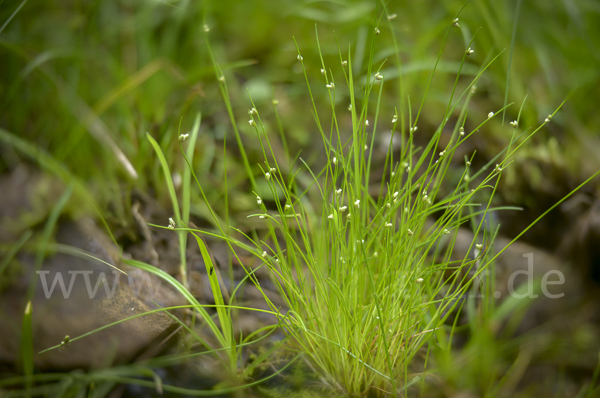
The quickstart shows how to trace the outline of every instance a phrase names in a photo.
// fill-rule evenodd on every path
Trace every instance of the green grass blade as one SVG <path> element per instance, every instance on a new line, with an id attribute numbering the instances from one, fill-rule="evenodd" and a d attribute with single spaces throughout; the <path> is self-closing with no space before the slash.
<path id="1" fill-rule="evenodd" d="M 151 135 L 147 133 L 147 137 L 154 149 L 159 159 L 167 185 L 168 190 L 172 203 L 176 226 L 182 226 L 183 222 L 179 208 L 179 205 L 170 170 L 161 148 Z M 180 254 L 180 272 L 183 284 L 187 289 L 188 283 L 185 251 L 187 240 L 187 233 L 184 231 L 178 231 Z"/>
<path id="2" fill-rule="evenodd" d="M 173 286 L 179 293 L 183 295 L 188 302 L 193 305 L 198 306 L 198 311 L 205 322 L 206 322 L 217 338 L 222 346 L 227 346 L 223 335 L 208 313 L 202 307 L 193 295 L 178 281 L 173 277 L 164 271 L 158 268 L 140 261 L 131 259 L 123 259 L 123 262 L 134 267 L 153 274 L 159 277 Z"/>
<path id="3" fill-rule="evenodd" d="M 33 233 L 31 229 L 30 229 L 23 233 L 17 242 L 12 245 L 5 257 L 0 265 L 0 278 L 5 269 L 20 249 L 27 241 L 32 235 Z"/>

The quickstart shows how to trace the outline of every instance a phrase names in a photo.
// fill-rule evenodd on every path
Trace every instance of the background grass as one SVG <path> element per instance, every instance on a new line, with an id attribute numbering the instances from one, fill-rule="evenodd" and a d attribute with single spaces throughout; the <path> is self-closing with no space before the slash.
<path id="1" fill-rule="evenodd" d="M 272 190 L 262 176 L 263 151 L 246 111 L 254 105 L 259 109 L 282 173 L 288 174 L 299 155 L 308 165 L 320 168 L 328 162 L 311 111 L 313 106 L 306 94 L 304 75 L 296 57 L 299 48 L 309 79 L 321 79 L 320 65 L 339 63 L 339 45 L 345 58 L 349 46 L 356 81 L 366 81 L 370 32 L 378 16 L 376 1 L 259 1 L 247 2 L 153 1 L 73 2 L 64 0 L 32 2 L 5 1 L 0 4 L 0 139 L 0 172 L 12 170 L 27 158 L 42 158 L 37 148 L 50 156 L 45 164 L 85 187 L 111 229 L 136 225 L 131 212 L 131 195 L 137 191 L 152 193 L 166 209 L 171 208 L 171 195 L 164 182 L 163 170 L 145 133 L 150 133 L 164 153 L 174 181 L 187 168 L 176 141 L 178 134 L 192 130 L 199 111 L 203 112 L 196 155 L 191 160 L 207 200 L 228 223 L 249 234 L 256 228 L 245 217 L 256 208 L 256 194 L 269 205 L 284 197 L 281 190 Z M 484 120 L 489 111 L 501 109 L 507 102 L 523 103 L 520 128 L 537 126 L 567 98 L 559 114 L 519 152 L 512 167 L 506 170 L 495 203 L 521 206 L 527 211 L 501 219 L 504 233 L 512 236 L 600 167 L 600 119 L 595 106 L 600 98 L 600 8 L 594 0 L 513 1 L 469 2 L 460 15 L 460 29 L 451 31 L 418 122 L 420 145 L 427 143 L 445 110 L 465 48 L 477 33 L 457 87 L 462 90 L 492 57 L 505 50 L 478 83 L 469 108 L 469 120 Z M 383 65 L 386 87 L 378 100 L 382 120 L 390 119 L 398 110 L 404 130 L 414 117 L 423 97 L 448 23 L 464 3 L 452 1 L 423 1 L 413 5 L 390 3 L 388 13 L 398 15 L 381 32 L 371 53 L 376 66 Z M 517 118 L 518 107 L 512 106 L 502 118 L 494 117 L 457 157 L 477 151 L 472 167 L 482 167 L 511 141 L 507 122 Z M 550 246 L 559 244 L 575 214 L 556 213 L 525 235 L 529 241 Z M 471 388 L 478 371 L 489 371 L 480 388 L 487 391 L 494 364 L 470 368 L 459 375 L 448 369 L 446 377 L 458 388 Z M 191 189 L 190 212 L 199 225 L 214 226 L 213 217 L 198 191 Z M 469 347 L 476 353 L 494 346 L 493 333 L 482 329 Z M 324 84 L 314 85 L 316 109 L 330 109 Z M 237 124 L 253 183 L 232 130 L 231 114 Z M 218 78 L 221 74 L 226 79 L 231 113 L 224 104 Z M 343 137 L 348 135 L 353 123 L 349 113 L 338 120 Z M 349 92 L 338 88 L 334 104 L 345 107 L 350 101 Z M 314 23 L 318 23 L 322 60 L 315 48 Z M 458 181 L 462 173 L 450 168 L 448 181 Z M 590 185 L 584 192 L 592 200 L 598 185 Z M 503 363 L 503 351 L 497 348 L 493 363 Z M 373 169 L 382 170 L 384 158 L 374 162 Z M 305 184 L 311 176 L 297 175 Z M 394 54 L 395 45 L 401 54 L 397 60 Z M 337 71 L 336 84 L 344 78 Z M 412 116 L 405 111 L 410 103 Z M 213 60 L 219 64 L 216 75 Z M 208 34 L 212 55 L 206 41 Z"/>

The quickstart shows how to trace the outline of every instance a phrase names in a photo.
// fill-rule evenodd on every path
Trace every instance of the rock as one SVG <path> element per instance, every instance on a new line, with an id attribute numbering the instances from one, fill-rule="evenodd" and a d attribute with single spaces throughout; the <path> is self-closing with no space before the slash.
<path id="1" fill-rule="evenodd" d="M 493 244 L 492 253 L 497 253 L 506 248 L 498 257 L 495 262 L 495 297 L 500 302 L 510 297 L 520 297 L 529 302 L 530 306 L 524 319 L 519 326 L 520 331 L 529 330 L 558 316 L 564 316 L 584 302 L 585 297 L 582 278 L 577 272 L 569 267 L 568 263 L 560 258 L 528 244 L 517 241 L 508 246 L 511 240 L 498 236 Z M 472 231 L 460 228 L 458 232 L 453 255 L 454 259 L 464 258 L 473 240 Z M 473 253 L 469 256 L 473 259 Z"/>
<path id="2" fill-rule="evenodd" d="M 22 250 L 10 263 L 2 276 L 5 282 L 0 294 L 0 363 L 15 364 L 20 361 L 21 324 L 26 303 L 27 292 L 31 283 L 37 283 L 32 304 L 32 323 L 34 342 L 34 362 L 37 370 L 51 369 L 96 368 L 131 361 L 148 347 L 154 347 L 177 329 L 178 323 L 162 311 L 133 319 L 69 343 L 66 347 L 41 354 L 37 352 L 61 343 L 67 334 L 72 339 L 83 334 L 133 315 L 141 314 L 157 308 L 157 304 L 163 307 L 185 304 L 183 297 L 168 284 L 157 277 L 120 263 L 120 249 L 88 218 L 77 221 L 60 220 L 54 239 L 56 243 L 79 249 L 124 271 L 126 275 L 95 259 L 68 254 L 62 250 L 56 253 L 48 252 L 39 273 L 34 273 L 36 247 L 32 245 L 28 250 Z M 24 173 L 20 170 L 20 175 L 3 176 L 0 182 L 0 190 L 11 193 L 2 200 L 0 230 L 7 231 L 5 227 L 18 225 L 19 218 L 37 206 L 30 195 L 42 180 L 39 173 Z M 2 243 L 9 245 L 20 235 L 4 234 L 1 238 Z M 37 233 L 29 241 L 35 242 Z"/>

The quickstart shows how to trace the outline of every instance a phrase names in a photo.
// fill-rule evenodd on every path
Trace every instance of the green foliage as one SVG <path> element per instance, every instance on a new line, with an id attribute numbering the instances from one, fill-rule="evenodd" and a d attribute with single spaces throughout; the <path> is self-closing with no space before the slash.
<path id="1" fill-rule="evenodd" d="M 154 191 L 164 207 L 172 207 L 180 251 L 180 281 L 156 267 L 131 259 L 127 263 L 160 276 L 178 290 L 218 341 L 216 349 L 193 329 L 193 322 L 181 321 L 182 328 L 220 358 L 237 385 L 219 392 L 232 392 L 261 382 L 245 383 L 244 379 L 283 346 L 302 353 L 330 389 L 347 394 L 407 394 L 419 386 L 424 390 L 428 373 L 440 372 L 449 383 L 484 394 L 510 391 L 530 359 L 505 341 L 499 340 L 489 325 L 525 308 L 526 303 L 509 299 L 497 309 L 491 299 L 461 309 L 460 299 L 498 255 L 485 250 L 498 232 L 484 222 L 494 209 L 496 195 L 521 202 L 518 184 L 541 186 L 554 176 L 541 172 L 544 163 L 567 169 L 579 189 L 592 171 L 599 169 L 596 104 L 599 75 L 598 6 L 591 0 L 508 2 L 423 1 L 413 5 L 367 1 L 154 2 L 122 1 L 56 5 L 52 2 L 10 2 L 0 7 L 0 105 L 0 139 L 8 148 L 0 153 L 0 172 L 16 166 L 24 155 L 70 184 L 109 227 L 131 222 L 131 191 Z M 33 375 L 30 314 L 23 317 L 25 378 L 0 380 L 0 386 L 39 382 L 30 392 L 65 394 L 95 384 L 100 397 L 118 383 L 131 383 L 182 394 L 205 395 L 216 393 L 164 385 L 151 366 L 129 366 L 81 374 Z M 258 340 L 233 336 L 237 311 L 259 311 L 237 305 L 236 296 L 245 283 L 252 283 L 263 296 L 276 323 L 256 332 L 257 336 L 281 326 L 290 339 L 240 370 L 241 348 Z M 205 263 L 218 322 L 189 291 L 186 260 L 187 234 L 192 232 Z M 230 271 L 234 260 L 246 270 L 247 278 L 228 293 L 203 237 L 222 240 L 231 248 Z M 456 230 L 468 222 L 473 226 L 478 257 L 451 261 Z M 470 341 L 461 353 L 452 352 L 452 337 L 461 328 L 452 317 L 464 310 L 469 316 Z M 255 274 L 264 266 L 289 309 L 284 313 L 271 301 Z M 4 258 L 0 274 L 29 236 L 26 232 Z M 181 132 L 190 132 L 189 144 L 177 145 Z M 44 257 L 49 234 L 46 230 L 39 254 Z M 203 228 L 190 228 L 190 219 L 203 221 Z M 558 114 L 555 106 L 569 95 L 569 100 Z M 60 214 L 58 210 L 45 224 L 51 228 Z M 488 280 L 482 288 L 490 297 L 493 287 Z M 585 393 L 591 397 L 598 388 L 592 383 Z M 241 249 L 252 254 L 251 260 L 238 254 Z M 547 139 L 547 129 L 560 137 Z M 181 187 L 173 181 L 182 172 Z"/>

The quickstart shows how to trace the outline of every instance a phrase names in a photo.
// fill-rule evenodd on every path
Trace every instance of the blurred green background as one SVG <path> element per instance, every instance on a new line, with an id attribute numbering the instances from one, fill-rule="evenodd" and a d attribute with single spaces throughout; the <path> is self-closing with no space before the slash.
<path id="1" fill-rule="evenodd" d="M 241 159 L 207 46 L 207 38 L 227 82 L 234 116 L 255 174 L 260 174 L 261 147 L 247 121 L 251 95 L 281 157 L 286 157 L 271 99 L 276 99 L 291 158 L 300 155 L 312 165 L 323 161 L 322 147 L 293 38 L 302 52 L 318 109 L 329 110 L 318 52 L 315 25 L 326 64 L 341 83 L 338 42 L 345 60 L 350 50 L 356 80 L 366 80 L 366 64 L 374 27 L 383 9 L 377 1 L 131 1 L 0 1 L 0 129 L 0 173 L 8 173 L 25 163 L 42 160 L 42 152 L 67 170 L 89 190 L 110 226 L 132 225 L 131 192 L 144 192 L 157 198 L 167 209 L 170 205 L 159 165 L 146 136 L 147 131 L 159 141 L 173 170 L 184 170 L 176 136 L 190 129 L 198 112 L 202 114 L 202 127 L 194 166 L 211 203 L 224 212 L 222 177 L 226 157 L 233 222 L 255 202 Z M 600 168 L 600 38 L 600 2 L 593 0 L 565 0 L 507 1 L 469 1 L 459 15 L 460 29 L 451 28 L 419 120 L 419 134 L 426 143 L 441 122 L 464 51 L 474 36 L 474 54 L 468 58 L 457 87 L 462 90 L 492 57 L 501 54 L 480 79 L 469 110 L 467 127 L 472 128 L 507 102 L 514 102 L 504 118 L 496 118 L 468 142 L 463 154 L 477 153 L 474 165 L 482 166 L 508 144 L 512 130 L 507 123 L 515 118 L 526 96 L 519 130 L 534 129 L 566 99 L 566 103 L 550 123 L 525 145 L 505 173 L 499 197 L 501 203 L 523 207 L 525 211 L 501 216 L 502 232 L 513 237 L 550 206 Z M 385 78 L 379 133 L 389 132 L 394 109 L 411 105 L 414 120 L 448 28 L 464 2 L 423 0 L 416 2 L 390 1 L 387 6 L 394 19 L 382 18 L 374 44 L 375 66 L 385 61 L 382 71 Z M 549 250 L 557 249 L 569 234 L 581 233 L 582 223 L 589 226 L 580 240 L 560 250 L 586 274 L 600 279 L 595 233 L 599 233 L 598 212 L 598 181 L 583 188 L 576 201 L 555 211 L 524 237 L 528 241 Z M 349 129 L 348 94 L 340 83 L 335 95 L 342 127 Z M 118 158 L 121 151 L 138 174 L 135 179 Z M 198 205 L 192 212 L 202 218 L 207 211 Z M 17 139 L 28 143 L 28 151 L 14 144 Z M 227 152 L 222 150 L 227 136 Z"/>
<path id="2" fill-rule="evenodd" d="M 149 132 L 167 147 L 176 145 L 172 139 L 182 118 L 182 130 L 189 129 L 197 112 L 203 112 L 202 138 L 218 144 L 231 129 L 206 48 L 205 35 L 209 36 L 216 58 L 227 76 L 234 112 L 249 152 L 257 146 L 247 127 L 248 90 L 270 124 L 275 122 L 269 116 L 272 90 L 279 99 L 284 128 L 289 138 L 305 148 L 311 148 L 315 128 L 296 54 L 293 36 L 304 55 L 317 97 L 326 90 L 319 81 L 315 33 L 317 23 L 326 64 L 339 72 L 337 39 L 345 56 L 349 48 L 354 58 L 355 72 L 364 78 L 366 54 L 372 29 L 382 9 L 377 1 L 251 1 L 247 2 L 153 1 L 27 1 L 11 19 L 22 2 L 4 1 L 0 7 L 0 20 L 4 26 L 0 36 L 1 105 L 0 126 L 42 148 L 77 175 L 97 188 L 104 203 L 116 195 L 108 186 L 119 184 L 142 189 L 154 188 L 156 168 L 144 133 Z M 564 177 L 545 172 L 543 168 L 556 166 L 576 182 L 600 166 L 598 135 L 599 116 L 595 111 L 600 71 L 600 4 L 590 0 L 523 1 L 517 13 L 517 1 L 469 2 L 460 15 L 460 30 L 451 31 L 422 116 L 424 135 L 437 126 L 453 85 L 457 66 L 469 40 L 477 32 L 474 44 L 475 54 L 467 60 L 463 81 L 479 70 L 484 61 L 505 50 L 482 78 L 470 113 L 476 120 L 503 106 L 513 29 L 517 25 L 507 101 L 517 103 L 509 109 L 504 127 L 498 122 L 477 138 L 478 151 L 489 157 L 505 145 L 508 138 L 506 123 L 514 118 L 523 99 L 527 96 L 521 127 L 535 127 L 566 98 L 567 103 L 548 129 L 537 136 L 519 162 L 528 172 L 506 179 L 512 184 L 550 190 Z M 424 1 L 416 3 L 390 2 L 387 11 L 398 15 L 390 24 L 400 51 L 405 95 L 409 96 L 414 113 L 420 102 L 449 22 L 464 4 L 459 1 Z M 374 46 L 376 64 L 386 59 L 387 87 L 382 120 L 387 120 L 400 103 L 392 34 L 385 19 Z M 101 129 L 130 160 L 139 175 L 137 182 L 127 177 L 110 147 L 94 138 L 97 119 L 105 128 Z M 4 170 L 11 168 L 22 156 L 3 145 L 0 167 Z M 345 107 L 347 97 L 338 91 L 336 100 Z M 211 31 L 204 33 L 204 23 Z"/>

